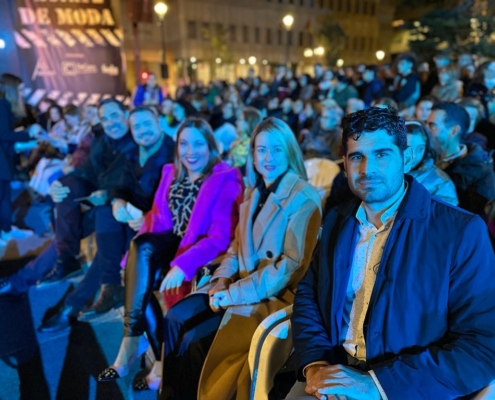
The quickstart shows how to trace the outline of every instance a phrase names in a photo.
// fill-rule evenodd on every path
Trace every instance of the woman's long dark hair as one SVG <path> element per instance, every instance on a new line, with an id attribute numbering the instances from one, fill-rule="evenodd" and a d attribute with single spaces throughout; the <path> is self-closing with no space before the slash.
<path id="1" fill-rule="evenodd" d="M 174 162 L 175 168 L 175 180 L 179 182 L 183 180 L 186 174 L 186 169 L 182 164 L 179 157 L 179 149 L 180 136 L 183 130 L 187 128 L 194 128 L 198 130 L 207 142 L 210 155 L 208 162 L 203 172 L 203 175 L 208 175 L 213 169 L 213 167 L 221 161 L 216 142 L 211 126 L 203 119 L 195 117 L 189 117 L 180 124 L 177 133 L 177 139 L 175 143 L 175 158 Z"/>
<path id="2" fill-rule="evenodd" d="M 6 99 L 10 103 L 12 112 L 16 117 L 21 118 L 26 116 L 27 114 L 24 102 L 19 92 L 19 85 L 22 84 L 22 80 L 18 77 L 9 73 L 5 73 L 0 76 L 0 97 Z"/>

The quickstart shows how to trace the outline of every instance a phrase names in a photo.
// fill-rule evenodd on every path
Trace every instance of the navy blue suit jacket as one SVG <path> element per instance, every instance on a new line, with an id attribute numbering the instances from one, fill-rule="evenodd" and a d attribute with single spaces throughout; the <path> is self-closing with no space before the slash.
<path id="1" fill-rule="evenodd" d="M 425 188 L 411 177 L 406 177 L 409 185 L 384 249 L 364 326 L 367 357 L 367 370 L 373 370 L 390 400 L 451 399 L 470 394 L 489 384 L 495 377 L 495 258 L 485 224 L 479 217 L 432 198 Z M 302 368 L 313 361 L 324 360 L 332 364 L 347 365 L 347 357 L 340 340 L 344 300 L 358 233 L 358 224 L 355 215 L 360 202 L 355 200 L 332 209 L 325 220 L 321 239 L 308 272 L 298 286 L 292 319 L 294 345 L 299 369 L 299 379 L 303 379 Z"/>

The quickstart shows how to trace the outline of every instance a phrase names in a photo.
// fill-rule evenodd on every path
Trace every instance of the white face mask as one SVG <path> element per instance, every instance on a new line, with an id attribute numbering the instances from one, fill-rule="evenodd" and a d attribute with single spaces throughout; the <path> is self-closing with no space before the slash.
<path id="1" fill-rule="evenodd" d="M 495 78 L 491 79 L 485 79 L 484 82 L 486 86 L 489 90 L 491 90 L 495 88 Z"/>

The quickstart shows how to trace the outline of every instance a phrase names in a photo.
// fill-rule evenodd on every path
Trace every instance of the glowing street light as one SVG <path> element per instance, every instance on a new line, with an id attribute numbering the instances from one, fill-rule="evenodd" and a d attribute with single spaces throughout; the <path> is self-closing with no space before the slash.
<path id="1" fill-rule="evenodd" d="M 156 3 L 154 7 L 154 10 L 160 20 L 163 20 L 168 10 L 168 6 L 163 2 L 161 1 L 157 3 Z"/>
<path id="2" fill-rule="evenodd" d="M 304 57 L 308 58 L 313 56 L 313 50 L 309 48 L 306 48 L 303 53 Z"/>
<path id="3" fill-rule="evenodd" d="M 221 58 L 217 57 L 215 60 L 216 63 L 219 64 L 222 62 Z"/>
<path id="4" fill-rule="evenodd" d="M 191 57 L 190 60 L 191 63 L 196 63 L 197 60 L 196 57 Z"/>
<path id="5" fill-rule="evenodd" d="M 165 30 L 164 19 L 166 14 L 168 10 L 168 6 L 162 1 L 158 1 L 154 6 L 154 10 L 158 17 L 160 21 L 161 35 L 162 59 L 161 68 L 162 74 L 162 78 L 167 79 L 169 74 L 168 71 L 168 66 L 166 63 L 166 51 L 165 34 Z"/>
<path id="6" fill-rule="evenodd" d="M 249 64 L 251 65 L 255 65 L 257 60 L 256 57 L 252 56 L 251 55 L 248 59 Z"/>
<path id="7" fill-rule="evenodd" d="M 342 59 L 338 59 L 336 63 L 336 66 L 340 68 L 341 67 L 344 65 L 344 60 Z"/>
<path id="8" fill-rule="evenodd" d="M 318 47 L 314 49 L 314 54 L 318 56 L 323 56 L 325 52 L 324 48 L 321 46 Z"/>
<path id="9" fill-rule="evenodd" d="M 291 14 L 287 14 L 283 17 L 282 21 L 284 26 L 287 32 L 286 45 L 286 65 L 289 66 L 290 62 L 290 47 L 289 43 L 291 36 L 291 32 L 290 32 L 294 22 L 294 18 Z"/>
<path id="10" fill-rule="evenodd" d="M 242 66 L 243 65 L 246 63 L 246 60 L 243 58 L 241 58 L 239 62 Z"/>
<path id="11" fill-rule="evenodd" d="M 291 29 L 294 22 L 294 18 L 292 15 L 288 14 L 283 17 L 282 21 L 287 31 Z"/>
<path id="12" fill-rule="evenodd" d="M 4 49 L 6 46 L 6 44 L 4 40 L 2 39 L 0 39 L 0 49 Z"/>
<path id="13" fill-rule="evenodd" d="M 266 66 L 267 64 L 268 66 L 268 60 L 264 59 L 262 62 L 262 64 Z"/>
<path id="14" fill-rule="evenodd" d="M 378 61 L 382 61 L 385 57 L 385 52 L 381 50 L 378 50 L 376 53 L 376 57 Z"/>

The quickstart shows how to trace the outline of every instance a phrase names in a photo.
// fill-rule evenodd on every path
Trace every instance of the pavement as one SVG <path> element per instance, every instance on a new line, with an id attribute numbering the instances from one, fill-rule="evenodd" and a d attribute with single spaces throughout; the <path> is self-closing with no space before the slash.
<path id="1" fill-rule="evenodd" d="M 136 363 L 128 376 L 112 383 L 97 383 L 96 378 L 101 371 L 112 363 L 118 351 L 123 334 L 123 309 L 113 310 L 90 323 L 77 322 L 70 328 L 65 331 L 51 334 L 37 332 L 37 328 L 44 318 L 48 318 L 55 313 L 65 297 L 74 287 L 82 277 L 40 289 L 32 287 L 26 296 L 11 298 L 0 297 L 0 400 L 30 399 L 41 400 L 47 399 L 68 400 L 109 399 L 115 400 L 124 399 L 149 400 L 157 398 L 156 392 L 132 392 L 132 379 L 141 367 Z M 5 272 L 10 273 L 25 264 L 29 257 L 0 261 L 0 275 L 5 276 Z M 25 241 L 42 244 L 39 249 L 43 248 L 45 241 L 37 237 Z M 36 252 L 31 248 L 30 257 Z"/>
<path id="2" fill-rule="evenodd" d="M 100 372 L 112 363 L 117 354 L 123 334 L 123 309 L 113 310 L 90 323 L 77 322 L 66 331 L 50 334 L 36 332 L 43 318 L 48 318 L 55 313 L 65 297 L 82 277 L 64 282 L 40 289 L 33 286 L 25 296 L 8 298 L 0 296 L 0 400 L 43 400 L 47 399 L 66 400 L 81 400 L 98 399 L 120 400 L 124 399 L 149 400 L 158 398 L 156 392 L 132 392 L 132 379 L 140 368 L 139 362 L 133 366 L 129 375 L 114 382 L 97 383 L 96 378 Z M 43 250 L 53 238 L 49 233 L 49 220 L 44 213 L 46 209 L 41 205 L 31 204 L 28 211 L 22 214 L 22 221 L 17 225 L 33 229 L 37 234 L 29 238 L 9 241 L 6 246 L 0 248 L 0 277 L 7 276 L 15 272 Z M 84 251 L 91 251 L 90 242 L 85 242 Z"/>

